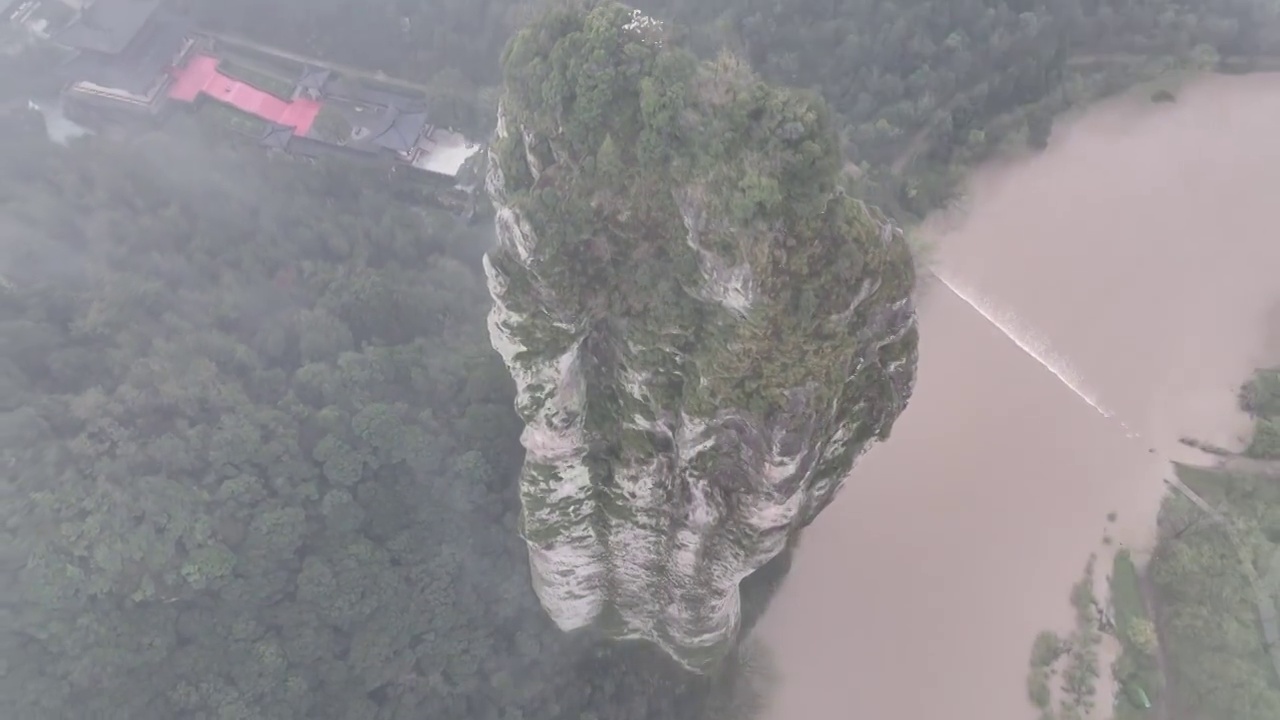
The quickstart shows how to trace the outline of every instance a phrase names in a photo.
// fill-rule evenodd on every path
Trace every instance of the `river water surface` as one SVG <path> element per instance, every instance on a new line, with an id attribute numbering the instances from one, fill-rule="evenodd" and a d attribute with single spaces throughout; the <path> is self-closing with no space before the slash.
<path id="1" fill-rule="evenodd" d="M 1150 546 L 1169 458 L 1186 457 L 1182 434 L 1234 447 L 1249 425 L 1235 407 L 1235 390 L 1256 366 L 1280 358 L 1278 343 L 1263 332 L 1280 299 L 1280 76 L 1209 77 L 1181 90 L 1177 103 L 1157 105 L 1134 99 L 1112 101 L 1055 130 L 1050 148 L 1034 157 L 991 165 L 973 177 L 963 219 L 927 225 L 938 272 L 972 292 L 990 314 L 1011 317 L 1050 345 L 1031 343 L 1044 355 L 1065 360 L 1076 383 L 1114 415 L 1105 418 L 961 299 L 937 283 L 924 282 L 920 302 L 921 356 L 916 394 L 888 440 L 865 456 L 838 499 L 805 534 L 793 570 L 761 627 L 783 675 L 772 716 L 776 720 L 894 719 L 1027 720 L 1035 716 L 1024 695 L 1030 644 L 1038 630 L 1070 628 L 1069 590 L 1105 533 L 1140 551 Z M 1122 422 L 1142 437 L 1128 437 Z"/>

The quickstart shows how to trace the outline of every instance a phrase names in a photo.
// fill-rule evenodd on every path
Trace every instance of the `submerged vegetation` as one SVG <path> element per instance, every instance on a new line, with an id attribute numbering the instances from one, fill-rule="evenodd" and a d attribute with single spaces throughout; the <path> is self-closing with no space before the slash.
<path id="1" fill-rule="evenodd" d="M 1080 580 L 1073 586 L 1070 599 L 1074 612 L 1074 628 L 1068 636 L 1062 638 L 1050 631 L 1041 632 L 1033 643 L 1027 682 L 1028 699 L 1040 711 L 1039 720 L 1080 720 L 1089 716 L 1096 702 L 1096 683 L 1099 676 L 1099 648 L 1102 636 L 1097 626 L 1096 601 L 1093 585 L 1095 558 L 1091 557 Z"/>

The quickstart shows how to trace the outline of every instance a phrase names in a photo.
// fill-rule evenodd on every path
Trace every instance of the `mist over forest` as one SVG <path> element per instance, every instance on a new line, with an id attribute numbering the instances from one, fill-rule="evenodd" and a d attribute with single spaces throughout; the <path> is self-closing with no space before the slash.
<path id="1" fill-rule="evenodd" d="M 742 582 L 742 628 L 733 649 L 705 672 L 695 674 L 648 641 L 614 639 L 596 628 L 565 633 L 548 617 L 533 590 L 517 480 L 525 459 L 515 386 L 485 324 L 492 303 L 480 257 L 495 245 L 493 207 L 481 196 L 465 215 L 431 197 L 441 187 L 335 158 L 311 160 L 265 151 L 203 113 L 172 117 L 160 127 L 107 127 L 63 144 L 49 141 L 44 116 L 26 103 L 57 96 L 44 59 L 35 51 L 0 59 L 0 709 L 14 720 L 744 720 L 763 717 L 778 670 L 751 631 L 783 582 L 799 540 Z M 635 4 L 668 24 L 676 41 L 702 60 L 733 52 L 766 83 L 814 91 L 843 162 L 840 189 L 908 225 L 954 198 L 964 173 L 1002 149 L 1047 147 L 1060 114 L 1169 72 L 1266 70 L 1280 57 L 1277 8 L 1260 0 L 770 0 L 648 0 Z M 541 3 L 497 0 L 172 0 L 170 8 L 203 28 L 423 85 L 434 124 L 488 143 L 495 131 L 507 41 L 544 12 Z M 1182 621 L 1169 632 L 1183 669 L 1203 660 L 1204 636 L 1225 637 L 1213 658 L 1248 653 L 1253 666 L 1219 671 L 1249 687 L 1233 698 L 1213 698 L 1214 684 L 1186 673 L 1180 703 L 1199 712 L 1262 719 L 1280 707 L 1280 692 L 1250 634 Z M 1234 578 L 1220 598 L 1189 551 L 1171 551 L 1155 564 L 1171 608 L 1224 604 L 1247 626 L 1247 590 Z M 1264 373 L 1251 382 L 1248 408 L 1260 417 L 1256 457 L 1276 457 L 1276 376 Z M 1181 504 L 1162 521 L 1168 535 L 1205 556 L 1227 553 L 1223 538 L 1196 535 Z M 752 202 L 770 209 L 784 203 L 786 188 L 767 187 Z M 1273 501 L 1264 485 L 1225 494 Z M 1258 511 L 1268 533 L 1279 514 Z"/>

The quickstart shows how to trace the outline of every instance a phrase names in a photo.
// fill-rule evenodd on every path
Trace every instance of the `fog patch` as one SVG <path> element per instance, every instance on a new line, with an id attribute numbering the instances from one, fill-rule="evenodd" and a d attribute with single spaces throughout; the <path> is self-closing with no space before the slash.
<path id="1" fill-rule="evenodd" d="M 68 118 L 64 113 L 61 100 L 50 102 L 44 102 L 28 101 L 28 108 L 40 113 L 44 119 L 47 135 L 51 141 L 67 147 L 72 140 L 94 134 L 92 130 L 76 123 Z"/>

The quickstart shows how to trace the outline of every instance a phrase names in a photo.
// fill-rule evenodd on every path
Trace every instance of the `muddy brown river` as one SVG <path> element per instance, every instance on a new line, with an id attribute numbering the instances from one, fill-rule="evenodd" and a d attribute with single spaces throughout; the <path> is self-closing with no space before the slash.
<path id="1" fill-rule="evenodd" d="M 973 180 L 962 217 L 929 223 L 933 265 L 1113 415 L 1104 417 L 973 308 L 936 282 L 924 282 L 920 299 L 921 355 L 917 393 L 888 440 L 864 457 L 838 499 L 806 533 L 792 573 L 761 627 L 783 676 L 771 716 L 775 720 L 897 719 L 1024 720 L 1035 716 L 1024 692 L 1030 644 L 1038 630 L 1071 626 L 1067 593 L 1106 532 L 1139 551 L 1150 546 L 1169 458 L 1187 457 L 1177 440 L 1183 434 L 1233 447 L 1249 426 L 1234 404 L 1236 389 L 1255 366 L 1280 359 L 1280 340 L 1263 332 L 1280 301 L 1280 75 L 1206 78 L 1180 90 L 1176 104 L 1155 105 L 1138 99 L 1113 100 L 1056 129 L 1048 151 L 986 167 Z"/>

